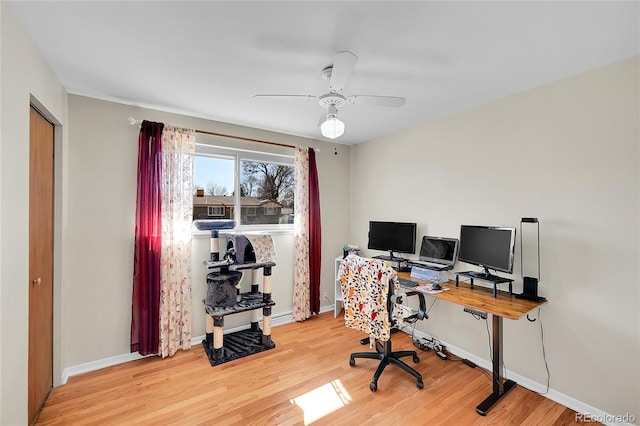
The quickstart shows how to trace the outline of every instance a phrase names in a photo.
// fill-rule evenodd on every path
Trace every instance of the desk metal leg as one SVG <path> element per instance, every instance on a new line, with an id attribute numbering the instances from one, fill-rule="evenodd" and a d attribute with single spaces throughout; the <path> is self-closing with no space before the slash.
<path id="1" fill-rule="evenodd" d="M 492 314 L 492 322 L 493 334 L 492 338 L 493 350 L 493 392 L 481 403 L 477 406 L 476 410 L 478 414 L 485 416 L 490 409 L 506 394 L 515 387 L 516 383 L 510 379 L 503 382 L 502 373 L 502 356 L 503 334 L 503 318 Z"/>

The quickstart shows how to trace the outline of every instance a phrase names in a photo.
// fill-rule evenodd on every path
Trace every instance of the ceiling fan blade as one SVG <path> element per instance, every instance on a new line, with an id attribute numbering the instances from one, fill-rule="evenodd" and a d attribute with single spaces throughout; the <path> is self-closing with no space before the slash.
<path id="1" fill-rule="evenodd" d="M 356 104 L 360 103 L 378 106 L 395 107 L 401 107 L 406 103 L 406 99 L 403 97 L 387 96 L 365 95 L 354 95 L 347 98 L 347 103 L 352 104 Z"/>
<path id="2" fill-rule="evenodd" d="M 320 115 L 317 125 L 319 128 L 322 124 L 322 123 L 326 121 L 327 119 L 327 112 L 324 110 L 323 110 Z"/>
<path id="3" fill-rule="evenodd" d="M 312 95 L 301 95 L 279 94 L 257 94 L 252 97 L 259 99 L 297 99 L 311 101 L 317 101 L 319 97 Z"/>
<path id="4" fill-rule="evenodd" d="M 344 88 L 357 62 L 358 58 L 356 55 L 348 51 L 341 51 L 336 53 L 334 60 L 329 87 L 332 92 L 341 92 Z"/>

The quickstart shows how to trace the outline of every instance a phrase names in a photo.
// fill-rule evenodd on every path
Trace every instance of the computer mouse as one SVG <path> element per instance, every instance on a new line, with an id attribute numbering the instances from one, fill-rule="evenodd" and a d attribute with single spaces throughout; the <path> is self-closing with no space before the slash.
<path id="1" fill-rule="evenodd" d="M 437 284 L 433 284 L 431 287 L 432 290 L 441 290 L 442 288 L 442 286 L 441 285 L 436 283 Z"/>

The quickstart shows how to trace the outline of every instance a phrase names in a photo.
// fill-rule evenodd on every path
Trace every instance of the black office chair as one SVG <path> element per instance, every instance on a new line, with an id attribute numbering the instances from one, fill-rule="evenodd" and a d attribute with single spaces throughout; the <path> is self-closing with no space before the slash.
<path id="1" fill-rule="evenodd" d="M 419 296 L 420 310 L 408 318 L 404 318 L 402 310 L 397 307 L 397 293 L 399 288 L 396 272 L 382 260 L 365 258 L 354 255 L 350 255 L 341 262 L 339 274 L 345 308 L 345 326 L 368 333 L 371 347 L 375 344 L 376 352 L 357 352 L 350 354 L 349 366 L 355 366 L 355 358 L 379 359 L 380 362 L 369 385 L 371 391 L 376 392 L 378 379 L 388 364 L 393 364 L 415 377 L 418 389 L 424 389 L 423 376 L 400 358 L 412 357 L 414 363 L 418 363 L 420 359 L 415 351 L 393 351 L 390 337 L 394 328 L 399 326 L 404 320 L 415 320 L 427 318 L 424 297 L 421 293 L 414 291 L 407 292 L 405 296 Z"/>

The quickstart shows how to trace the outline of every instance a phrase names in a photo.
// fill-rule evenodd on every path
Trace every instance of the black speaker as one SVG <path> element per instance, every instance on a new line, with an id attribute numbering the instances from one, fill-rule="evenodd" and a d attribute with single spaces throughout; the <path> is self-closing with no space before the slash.
<path id="1" fill-rule="evenodd" d="M 545 298 L 537 296 L 538 288 L 538 279 L 531 277 L 523 277 L 523 293 L 516 295 L 516 297 L 523 299 L 534 301 L 541 301 Z"/>
<path id="2" fill-rule="evenodd" d="M 526 296 L 535 297 L 537 298 L 538 285 L 538 281 L 537 278 L 528 277 L 524 277 L 523 280 L 523 292 Z"/>

